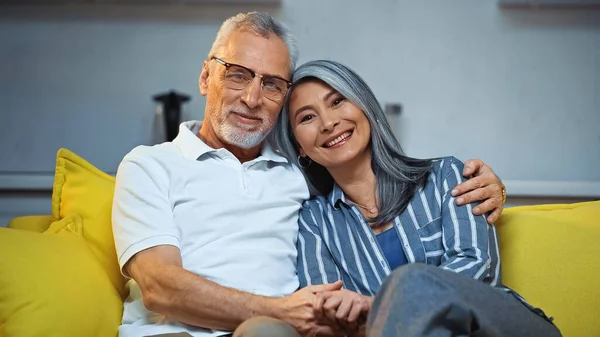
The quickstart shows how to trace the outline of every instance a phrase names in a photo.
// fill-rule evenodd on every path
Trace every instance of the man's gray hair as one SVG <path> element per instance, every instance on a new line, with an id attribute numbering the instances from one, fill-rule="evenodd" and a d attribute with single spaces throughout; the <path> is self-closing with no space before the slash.
<path id="1" fill-rule="evenodd" d="M 268 38 L 274 35 L 278 37 L 285 43 L 290 55 L 290 73 L 294 70 L 299 55 L 296 37 L 292 35 L 284 24 L 276 20 L 268 14 L 263 12 L 250 12 L 248 13 L 241 13 L 227 19 L 222 25 L 218 32 L 208 56 L 210 58 L 216 55 L 219 50 L 225 45 L 225 42 L 230 34 L 235 31 L 253 32 L 264 38 Z"/>

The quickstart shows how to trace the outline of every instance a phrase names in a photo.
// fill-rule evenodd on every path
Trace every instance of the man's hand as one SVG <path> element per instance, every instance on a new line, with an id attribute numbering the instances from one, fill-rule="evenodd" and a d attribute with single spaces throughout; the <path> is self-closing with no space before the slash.
<path id="1" fill-rule="evenodd" d="M 327 291 L 316 294 L 314 309 L 320 316 L 325 317 L 331 322 L 337 322 L 344 330 L 348 336 L 364 336 L 366 325 L 366 319 L 373 303 L 373 298 L 366 296 L 345 289 L 334 291 Z"/>
<path id="2" fill-rule="evenodd" d="M 473 208 L 473 214 L 478 215 L 484 214 L 491 211 L 492 212 L 487 218 L 488 223 L 494 223 L 500 216 L 504 207 L 505 197 L 505 189 L 500 179 L 496 176 L 491 168 L 482 161 L 478 160 L 467 160 L 464 165 L 463 176 L 470 179 L 458 185 L 451 191 L 452 196 L 456 197 L 456 204 L 459 206 L 467 204 L 472 202 L 481 201 L 481 204 Z"/>
<path id="3" fill-rule="evenodd" d="M 318 315 L 313 308 L 317 293 L 333 291 L 341 289 L 342 285 L 342 281 L 329 284 L 308 286 L 299 290 L 292 294 L 282 298 L 277 299 L 275 317 L 284 321 L 291 325 L 303 336 L 343 336 L 343 332 L 335 325 L 327 324 L 327 321 Z"/>

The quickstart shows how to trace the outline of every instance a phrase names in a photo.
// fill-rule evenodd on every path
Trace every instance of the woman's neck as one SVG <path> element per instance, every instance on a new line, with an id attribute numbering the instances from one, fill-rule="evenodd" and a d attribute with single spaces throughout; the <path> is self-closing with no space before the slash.
<path id="1" fill-rule="evenodd" d="M 376 194 L 376 179 L 371 164 L 371 155 L 370 153 L 357 163 L 353 163 L 334 168 L 327 169 L 337 184 L 343 190 L 346 197 L 352 202 L 361 206 L 368 207 L 377 207 Z"/>

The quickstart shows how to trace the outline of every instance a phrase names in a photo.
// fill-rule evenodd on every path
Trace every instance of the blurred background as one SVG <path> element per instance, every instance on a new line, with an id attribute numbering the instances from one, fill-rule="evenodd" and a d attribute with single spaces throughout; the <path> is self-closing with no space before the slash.
<path id="1" fill-rule="evenodd" d="M 390 113 L 390 119 L 407 155 L 418 157 L 454 155 L 460 159 L 481 158 L 505 181 L 509 197 L 507 206 L 540 203 L 558 203 L 600 199 L 600 0 L 435 0 L 419 1 L 397 0 L 121 0 L 0 0 L 0 227 L 19 215 L 50 214 L 50 198 L 57 150 L 65 146 L 107 173 L 114 174 L 122 157 L 138 144 L 151 145 L 165 141 L 162 105 L 152 97 L 173 91 L 191 98 L 181 106 L 181 120 L 202 119 L 205 101 L 198 91 L 197 78 L 221 22 L 236 13 L 257 10 L 267 11 L 284 22 L 298 37 L 301 63 L 314 59 L 332 59 L 347 64 L 361 74 Z"/>

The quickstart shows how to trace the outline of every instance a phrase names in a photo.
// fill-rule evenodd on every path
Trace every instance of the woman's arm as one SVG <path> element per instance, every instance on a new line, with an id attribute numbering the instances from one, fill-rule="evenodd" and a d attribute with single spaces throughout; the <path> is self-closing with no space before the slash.
<path id="1" fill-rule="evenodd" d="M 299 232 L 297 244 L 298 255 L 297 264 L 297 270 L 301 288 L 306 286 L 320 284 L 332 283 L 341 279 L 340 272 L 331 254 L 322 237 L 320 228 L 324 225 L 323 215 L 315 212 L 309 204 L 305 204 L 300 212 L 298 224 L 299 224 Z M 315 209 L 320 209 L 316 206 Z"/>
<path id="2" fill-rule="evenodd" d="M 310 207 L 309 201 L 301 210 L 299 220 L 299 233 L 297 245 L 298 251 L 298 264 L 297 269 L 301 287 L 329 283 L 342 279 L 339 269 L 323 238 L 321 229 L 324 225 L 324 217 L 320 207 Z M 331 325 L 342 329 L 346 335 L 359 337 L 364 336 L 366 324 L 366 318 L 372 304 L 372 298 L 347 290 L 343 289 L 336 291 L 328 291 L 315 294 L 316 298 L 313 307 L 317 315 L 325 319 Z"/>
<path id="3" fill-rule="evenodd" d="M 462 173 L 465 164 L 453 157 L 445 159 L 441 169 L 443 180 L 439 182 L 442 192 L 442 203 L 441 207 L 442 221 L 442 237 L 445 250 L 440 267 L 444 268 L 487 283 L 494 283 L 499 277 L 499 260 L 497 254 L 497 242 L 495 230 L 487 221 L 484 214 L 477 216 L 472 213 L 472 207 L 477 206 L 476 202 L 457 207 L 455 199 L 451 194 L 454 187 L 464 181 Z"/>

